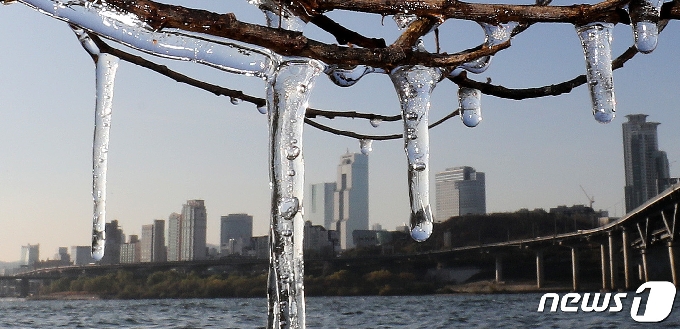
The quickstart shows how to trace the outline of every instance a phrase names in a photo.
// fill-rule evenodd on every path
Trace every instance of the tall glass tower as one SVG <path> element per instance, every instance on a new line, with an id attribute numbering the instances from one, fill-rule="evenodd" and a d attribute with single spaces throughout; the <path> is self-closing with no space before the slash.
<path id="1" fill-rule="evenodd" d="M 474 168 L 466 166 L 461 167 L 447 168 L 446 170 L 435 175 L 436 185 L 436 215 L 439 220 L 446 221 L 451 217 L 472 214 L 486 214 L 485 173 L 477 172 Z"/>
<path id="2" fill-rule="evenodd" d="M 666 153 L 658 150 L 657 122 L 645 122 L 648 115 L 642 114 L 626 115 L 629 121 L 622 124 L 623 130 L 624 161 L 625 173 L 625 195 L 626 213 L 631 211 L 670 186 L 669 166 Z"/>
<path id="3" fill-rule="evenodd" d="M 356 230 L 368 230 L 369 225 L 368 162 L 368 156 L 360 153 L 349 153 L 342 156 L 338 166 L 336 188 L 334 194 L 334 218 L 330 229 L 338 231 L 340 248 L 344 250 L 350 248 L 354 247 L 352 232 Z"/>

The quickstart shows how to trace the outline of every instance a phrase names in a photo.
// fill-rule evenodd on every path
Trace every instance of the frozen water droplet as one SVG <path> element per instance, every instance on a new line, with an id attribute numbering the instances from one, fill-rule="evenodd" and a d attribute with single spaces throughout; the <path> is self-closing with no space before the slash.
<path id="1" fill-rule="evenodd" d="M 290 170 L 287 172 L 288 176 L 295 176 L 296 172 L 295 174 L 295 170 L 291 170 L 293 169 Z"/>
<path id="2" fill-rule="evenodd" d="M 399 29 L 404 29 L 406 28 L 418 18 L 416 15 L 404 13 L 398 13 L 393 16 L 393 19 Z"/>
<path id="3" fill-rule="evenodd" d="M 657 23 L 660 20 L 661 8 L 663 4 L 663 0 L 632 0 L 629 4 L 629 13 L 634 35 L 635 45 L 638 50 L 643 53 L 651 53 L 656 47 L 659 33 Z"/>
<path id="4" fill-rule="evenodd" d="M 298 86 L 298 92 L 302 93 L 306 93 L 307 89 L 307 86 L 303 84 L 303 85 Z"/>
<path id="5" fill-rule="evenodd" d="M 422 159 L 418 159 L 414 161 L 413 160 L 411 167 L 412 170 L 420 172 L 421 171 L 425 170 L 427 166 L 424 161 L 420 160 Z"/>
<path id="6" fill-rule="evenodd" d="M 383 120 L 378 118 L 374 118 L 370 120 L 370 124 L 375 128 L 377 128 L 383 121 Z"/>
<path id="7" fill-rule="evenodd" d="M 373 140 L 367 139 L 361 139 L 360 141 L 360 145 L 361 153 L 365 155 L 369 155 L 370 152 L 372 152 L 372 144 Z"/>
<path id="8" fill-rule="evenodd" d="M 463 123 L 468 127 L 476 127 L 482 119 L 481 114 L 481 92 L 477 89 L 464 87 L 460 87 L 458 92 L 460 111 L 460 116 Z"/>
<path id="9" fill-rule="evenodd" d="M 415 128 L 407 128 L 406 131 L 406 137 L 411 140 L 413 140 L 417 139 L 417 135 L 416 130 Z"/>
<path id="10" fill-rule="evenodd" d="M 516 22 L 509 22 L 496 25 L 483 22 L 479 22 L 480 26 L 484 29 L 485 37 L 484 46 L 491 47 L 501 44 L 509 40 L 512 36 L 512 32 L 519 24 Z M 478 74 L 484 72 L 489 66 L 492 56 L 483 56 L 475 60 L 461 65 L 460 67 L 472 73 Z"/>
<path id="11" fill-rule="evenodd" d="M 432 233 L 433 225 L 433 217 L 431 213 L 430 207 L 429 205 L 411 214 L 410 223 L 410 230 L 411 236 L 414 240 L 418 242 L 422 242 L 428 239 Z"/>
<path id="12" fill-rule="evenodd" d="M 592 110 L 594 116 L 597 121 L 601 123 L 608 123 L 612 121 L 615 116 L 615 100 L 612 67 L 611 44 L 613 24 L 596 22 L 576 27 L 577 33 L 581 41 L 584 53 L 586 64 L 586 75 L 591 96 Z"/>
<path id="13" fill-rule="evenodd" d="M 347 69 L 334 67 L 329 68 L 326 73 L 332 82 L 337 85 L 343 87 L 348 87 L 353 85 L 357 83 L 361 78 L 370 73 L 376 72 L 374 71 L 376 70 L 371 67 L 363 65 L 358 65 L 351 69 Z"/>
<path id="14" fill-rule="evenodd" d="M 405 118 L 408 120 L 417 120 L 419 116 L 417 112 L 413 111 L 410 111 L 406 113 Z"/>
<path id="15" fill-rule="evenodd" d="M 659 31 L 656 23 L 648 22 L 637 22 L 634 29 L 635 45 L 638 50 L 643 53 L 650 53 L 656 48 L 657 44 L 658 37 Z"/>
<path id="16" fill-rule="evenodd" d="M 268 112 L 267 106 L 265 105 L 261 106 L 258 106 L 257 109 L 259 113 L 263 114 L 267 114 Z"/>
<path id="17" fill-rule="evenodd" d="M 288 198 L 284 198 L 280 201 L 279 206 L 279 213 L 283 218 L 288 219 L 292 219 L 298 211 L 299 207 L 299 201 L 297 197 L 292 197 Z"/>
<path id="18" fill-rule="evenodd" d="M 241 101 L 240 99 L 233 97 L 231 97 L 230 100 L 231 104 L 236 105 L 238 105 Z"/>
<path id="19" fill-rule="evenodd" d="M 289 160 L 293 160 L 299 156 L 300 152 L 300 151 L 299 147 L 295 146 L 290 146 L 286 151 L 286 158 Z"/>

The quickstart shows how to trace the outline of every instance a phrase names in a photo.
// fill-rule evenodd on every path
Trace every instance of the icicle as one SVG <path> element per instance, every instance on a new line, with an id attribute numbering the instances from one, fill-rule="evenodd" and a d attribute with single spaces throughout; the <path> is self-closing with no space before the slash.
<path id="1" fill-rule="evenodd" d="M 369 139 L 360 139 L 360 145 L 361 153 L 365 155 L 369 155 L 372 150 L 372 144 L 373 140 Z"/>
<path id="2" fill-rule="evenodd" d="M 323 70 L 323 65 L 319 61 L 293 58 L 284 58 L 283 62 L 275 68 L 273 76 L 267 80 L 267 104 L 269 121 L 271 206 L 270 213 L 270 261 L 268 281 L 268 329 L 306 328 L 304 290 L 304 270 L 303 247 L 304 227 L 303 210 L 304 164 L 302 152 L 302 141 L 305 112 L 308 106 L 308 100 L 316 78 Z M 278 4 L 270 0 L 248 0 L 257 6 L 266 14 L 269 27 L 279 27 L 292 30 L 300 30 L 304 25 L 296 16 L 288 14 L 286 10 L 277 8 Z M 274 13 L 282 13 L 280 18 Z"/>
<path id="3" fill-rule="evenodd" d="M 636 48 L 643 53 L 651 53 L 657 46 L 658 33 L 659 33 L 657 24 L 659 20 L 661 7 L 663 4 L 663 0 L 632 0 L 629 5 L 629 13 L 633 29 Z"/>
<path id="4" fill-rule="evenodd" d="M 476 127 L 482 119 L 481 114 L 481 92 L 477 89 L 464 87 L 460 87 L 458 92 L 460 115 L 463 124 L 468 127 Z"/>
<path id="5" fill-rule="evenodd" d="M 411 212 L 410 225 L 411 235 L 414 240 L 421 242 L 426 240 L 432 234 L 433 220 L 429 199 L 429 145 L 428 114 L 430 106 L 430 96 L 434 88 L 441 77 L 441 70 L 419 66 L 410 66 L 408 67 L 399 67 L 392 71 L 390 75 L 400 100 L 404 125 L 404 142 L 408 163 L 408 175 Z"/>
<path id="6" fill-rule="evenodd" d="M 503 43 L 509 40 L 512 36 L 512 32 L 519 24 L 516 22 L 511 22 L 494 25 L 482 22 L 478 22 L 484 30 L 485 36 L 485 40 L 484 45 L 487 47 L 495 46 Z M 460 66 L 462 68 L 472 73 L 476 73 L 476 74 L 484 72 L 489 66 L 492 56 L 484 56 Z M 456 74 L 452 76 L 458 75 L 461 72 L 454 70 Z"/>
<path id="7" fill-rule="evenodd" d="M 611 43 L 613 24 L 609 23 L 591 23 L 586 25 L 576 27 L 577 32 L 582 44 L 586 62 L 587 76 L 588 85 L 591 95 L 593 114 L 596 120 L 601 123 L 608 123 L 612 121 L 615 116 L 615 100 L 612 68 Z"/>
<path id="8" fill-rule="evenodd" d="M 328 76 L 332 82 L 341 87 L 347 87 L 351 86 L 355 84 L 363 77 L 368 74 L 376 72 L 385 72 L 380 69 L 375 69 L 369 66 L 362 65 L 358 65 L 353 68 L 349 69 L 339 68 L 335 66 L 331 66 L 324 71 Z"/>
<path id="9" fill-rule="evenodd" d="M 267 93 L 270 129 L 270 148 L 272 199 L 271 220 L 271 240 L 269 302 L 269 328 L 305 328 L 305 312 L 303 278 L 303 238 L 304 222 L 301 209 L 304 180 L 304 165 L 301 151 L 304 117 L 310 92 L 316 77 L 322 70 L 321 64 L 315 61 L 300 61 L 284 62 L 279 68 L 276 75 L 269 81 Z"/>
<path id="10" fill-rule="evenodd" d="M 257 106 L 257 109 L 260 114 L 267 114 L 268 112 L 267 106 L 265 105 L 263 106 Z"/>
<path id="11" fill-rule="evenodd" d="M 240 44 L 236 42 L 226 43 L 195 37 L 167 32 L 157 32 L 150 26 L 136 16 L 124 13 L 105 2 L 42 0 L 21 0 L 26 4 L 52 17 L 66 21 L 141 51 L 167 58 L 192 61 L 214 67 L 228 72 L 258 77 L 266 79 L 273 73 L 271 69 L 275 67 L 279 60 L 279 56 L 267 49 L 250 45 Z"/>
<path id="12" fill-rule="evenodd" d="M 91 251 L 93 259 L 99 261 L 104 256 L 106 236 L 105 228 L 106 216 L 106 183 L 109 141 L 109 135 L 111 123 L 112 103 L 115 77 L 118 65 L 119 58 L 106 53 L 101 53 L 100 50 L 86 32 L 82 28 L 70 25 L 84 49 L 91 55 L 95 62 L 96 70 L 96 95 L 95 120 L 92 161 L 93 165 L 93 181 L 92 186 L 93 208 L 92 246 Z"/>
<path id="13" fill-rule="evenodd" d="M 383 121 L 382 119 L 378 118 L 372 118 L 374 119 L 370 119 L 370 123 L 372 127 L 376 128 L 380 126 L 380 125 Z"/>

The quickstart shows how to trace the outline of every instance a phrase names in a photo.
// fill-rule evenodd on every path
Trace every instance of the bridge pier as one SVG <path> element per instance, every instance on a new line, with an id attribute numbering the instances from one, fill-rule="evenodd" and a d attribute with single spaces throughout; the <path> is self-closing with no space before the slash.
<path id="1" fill-rule="evenodd" d="M 500 283 L 503 279 L 503 271 L 502 264 L 503 256 L 499 254 L 500 255 L 496 255 L 495 260 L 495 279 L 496 283 Z"/>
<path id="2" fill-rule="evenodd" d="M 28 279 L 26 278 L 22 278 L 24 279 L 20 279 L 20 283 L 19 296 L 20 297 L 24 298 L 29 296 L 30 290 L 30 283 Z"/>
<path id="3" fill-rule="evenodd" d="M 623 256 L 624 278 L 624 286 L 626 290 L 630 290 L 632 285 L 631 283 L 630 268 L 630 250 L 628 233 L 625 226 L 622 231 L 622 242 Z"/>
<path id="4" fill-rule="evenodd" d="M 536 252 L 536 268 L 537 288 L 540 288 L 539 289 L 544 287 L 544 257 L 543 252 L 544 251 L 540 250 Z"/>
<path id="5" fill-rule="evenodd" d="M 641 263 L 642 269 L 642 273 L 641 280 L 645 282 L 649 282 L 649 274 L 648 270 L 647 257 L 646 248 L 644 247 L 640 249 L 641 255 L 642 265 Z"/>
<path id="6" fill-rule="evenodd" d="M 579 263 L 579 255 L 578 248 L 576 247 L 572 247 L 571 249 L 572 267 L 572 279 L 573 291 L 578 291 L 579 289 L 579 268 L 580 270 Z"/>
<path id="7" fill-rule="evenodd" d="M 675 251 L 674 253 L 675 247 L 673 240 L 669 240 L 668 243 L 668 248 L 670 265 L 672 280 L 673 284 L 677 287 L 679 286 L 677 271 L 676 264 Z"/>
<path id="8" fill-rule="evenodd" d="M 604 243 L 600 245 L 601 261 L 602 283 L 602 289 L 607 291 L 608 287 L 608 279 L 609 273 L 608 268 L 607 249 Z"/>
<path id="9" fill-rule="evenodd" d="M 617 274 L 616 250 L 616 246 L 613 232 L 609 230 L 608 234 L 609 256 L 610 283 L 610 288 L 613 292 L 616 290 L 618 285 Z"/>

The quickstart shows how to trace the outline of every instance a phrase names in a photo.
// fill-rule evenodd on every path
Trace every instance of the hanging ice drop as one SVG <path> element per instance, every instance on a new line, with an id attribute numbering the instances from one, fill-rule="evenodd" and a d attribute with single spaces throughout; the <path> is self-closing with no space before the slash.
<path id="1" fill-rule="evenodd" d="M 593 114 L 596 120 L 601 123 L 608 123 L 612 121 L 615 116 L 615 106 L 616 104 L 614 91 L 612 67 L 611 44 L 613 24 L 598 22 L 576 27 L 577 33 L 581 41 L 584 53 L 586 64 L 586 73 L 589 90 L 590 90 Z"/>
<path id="2" fill-rule="evenodd" d="M 333 83 L 341 87 L 347 87 L 352 86 L 358 82 L 361 78 L 370 73 L 383 70 L 377 70 L 371 67 L 363 65 L 359 65 L 350 69 L 340 68 L 333 66 L 327 68 L 324 72 L 330 79 Z"/>
<path id="3" fill-rule="evenodd" d="M 511 22 L 495 25 L 483 22 L 479 22 L 480 26 L 484 29 L 485 37 L 484 46 L 490 47 L 498 45 L 510 40 L 513 31 L 519 24 L 516 22 Z M 460 66 L 460 67 L 472 73 L 476 73 L 476 74 L 484 72 L 489 66 L 492 56 L 484 56 Z M 460 71 L 453 70 L 456 74 L 452 76 L 458 75 Z"/>
<path id="4" fill-rule="evenodd" d="M 463 124 L 468 127 L 476 127 L 482 119 L 481 114 L 481 91 L 477 89 L 464 87 L 460 87 L 458 92 L 460 115 Z"/>
<path id="5" fill-rule="evenodd" d="M 399 67 L 393 70 L 390 75 L 400 101 L 404 126 L 404 146 L 408 162 L 408 178 L 411 213 L 410 220 L 410 229 L 412 238 L 419 242 L 425 241 L 432 234 L 433 218 L 430 207 L 429 194 L 429 142 L 428 119 L 430 104 L 430 96 L 436 84 L 441 78 L 441 71 L 438 69 L 419 66 Z"/>
<path id="6" fill-rule="evenodd" d="M 633 30 L 636 48 L 643 53 L 650 53 L 656 48 L 659 30 L 657 24 L 660 17 L 661 6 L 663 5 L 663 0 L 632 0 L 629 4 L 629 13 Z"/>
<path id="7" fill-rule="evenodd" d="M 360 141 L 360 145 L 361 153 L 365 155 L 369 155 L 372 150 L 372 144 L 373 140 L 369 139 L 361 139 Z"/>

